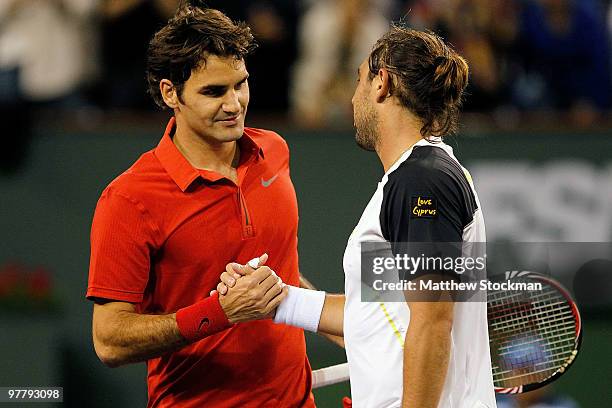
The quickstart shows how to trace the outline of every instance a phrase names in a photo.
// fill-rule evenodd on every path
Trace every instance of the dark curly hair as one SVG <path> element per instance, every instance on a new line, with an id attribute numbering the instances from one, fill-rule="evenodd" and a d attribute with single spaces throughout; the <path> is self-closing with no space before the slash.
<path id="1" fill-rule="evenodd" d="M 369 57 L 369 78 L 371 79 L 378 74 L 379 69 L 384 68 L 390 73 L 390 94 L 398 97 L 402 104 L 421 119 L 423 123 L 420 131 L 423 138 L 442 136 L 457 132 L 459 112 L 462 102 L 463 94 L 468 82 L 468 63 L 437 35 L 429 31 L 419 31 L 395 24 L 389 32 L 377 41 Z"/>
<path id="2" fill-rule="evenodd" d="M 244 22 L 234 22 L 219 10 L 207 8 L 196 1 L 182 2 L 174 16 L 154 36 L 149 45 L 147 56 L 146 78 L 148 85 L 148 92 L 152 97 L 157 105 L 164 109 L 168 108 L 164 102 L 158 85 L 162 79 L 169 79 L 176 88 L 180 100 L 184 85 L 191 75 L 192 71 L 206 63 L 206 56 L 211 55 L 222 57 L 233 57 L 237 60 L 242 60 L 256 48 L 253 36 L 249 27 Z"/>

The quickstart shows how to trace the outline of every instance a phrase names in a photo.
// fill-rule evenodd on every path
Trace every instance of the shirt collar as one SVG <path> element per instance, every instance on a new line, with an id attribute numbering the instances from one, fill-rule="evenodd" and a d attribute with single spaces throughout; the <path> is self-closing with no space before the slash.
<path id="1" fill-rule="evenodd" d="M 168 123 L 164 134 L 154 152 L 154 153 L 168 174 L 184 193 L 188 188 L 196 179 L 201 178 L 214 182 L 224 178 L 220 175 L 212 171 L 200 170 L 192 166 L 175 145 L 172 140 L 172 136 L 176 127 L 176 121 L 173 116 Z M 263 158 L 263 149 L 249 136 L 245 132 L 239 141 L 241 149 L 241 165 L 249 160 L 251 156 L 257 153 L 256 159 Z"/>
<path id="2" fill-rule="evenodd" d="M 422 138 L 408 149 L 402 153 L 398 159 L 394 163 L 385 173 L 382 178 L 381 183 L 385 183 L 388 178 L 388 175 L 394 171 L 411 155 L 415 147 L 422 146 L 434 146 L 439 147 L 447 151 L 452 157 L 453 153 L 453 148 L 444 143 L 442 137 L 431 137 L 429 140 Z"/>

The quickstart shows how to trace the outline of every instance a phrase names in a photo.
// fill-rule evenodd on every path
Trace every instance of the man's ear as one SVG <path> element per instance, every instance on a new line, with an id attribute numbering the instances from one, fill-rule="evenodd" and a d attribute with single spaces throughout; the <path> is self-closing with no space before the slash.
<path id="1" fill-rule="evenodd" d="M 376 93 L 376 101 L 380 103 L 384 102 L 384 100 L 389 96 L 390 87 L 390 83 L 391 79 L 387 70 L 383 68 L 378 70 L 378 74 L 375 79 Z"/>
<path id="2" fill-rule="evenodd" d="M 161 95 L 166 105 L 172 109 L 177 109 L 179 106 L 179 99 L 176 88 L 170 80 L 166 79 L 162 79 L 159 84 Z"/>

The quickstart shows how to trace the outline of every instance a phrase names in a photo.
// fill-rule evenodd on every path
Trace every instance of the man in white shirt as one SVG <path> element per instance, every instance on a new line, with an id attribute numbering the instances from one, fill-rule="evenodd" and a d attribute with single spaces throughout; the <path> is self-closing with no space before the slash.
<path id="1" fill-rule="evenodd" d="M 364 290 L 371 292 L 373 288 L 366 284 L 362 270 L 365 246 L 375 244 L 388 247 L 392 256 L 401 254 L 404 243 L 419 243 L 420 247 L 459 244 L 459 257 L 481 257 L 485 234 L 483 216 L 469 173 L 459 164 L 450 147 L 442 142 L 442 137 L 456 131 L 459 109 L 468 78 L 468 67 L 466 61 L 434 34 L 395 26 L 378 41 L 370 55 L 359 67 L 357 87 L 353 99 L 357 143 L 364 149 L 376 152 L 386 172 L 348 241 L 344 257 L 345 295 L 334 295 L 290 286 L 289 294 L 276 311 L 275 321 L 333 335 L 344 336 L 349 366 L 353 406 L 373 408 L 401 407 L 408 408 L 495 408 L 495 401 L 490 359 L 485 298 L 453 297 L 458 294 L 449 290 L 439 292 L 447 301 L 421 301 L 406 289 L 402 303 L 389 301 L 382 292 L 369 299 Z M 399 277 L 411 282 L 430 281 L 463 281 L 458 270 L 447 271 L 419 269 Z M 232 283 L 231 275 L 249 273 L 251 268 L 230 264 L 218 289 L 224 293 Z M 416 258 L 422 255 L 420 251 L 408 254 Z"/>

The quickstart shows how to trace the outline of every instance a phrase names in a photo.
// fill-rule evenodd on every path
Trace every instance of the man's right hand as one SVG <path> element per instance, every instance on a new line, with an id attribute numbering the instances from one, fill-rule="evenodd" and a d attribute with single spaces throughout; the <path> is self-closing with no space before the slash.
<path id="1" fill-rule="evenodd" d="M 282 286 L 282 282 L 274 272 L 268 267 L 263 265 L 267 259 L 267 255 L 263 255 L 260 259 L 259 265 L 257 269 L 253 269 L 249 265 L 241 266 L 240 273 L 244 272 L 244 276 L 236 279 L 230 290 L 224 291 L 219 293 L 219 301 L 229 321 L 232 323 L 268 318 L 272 317 L 274 311 L 287 295 L 288 290 Z M 240 276 L 234 273 L 235 265 L 229 264 L 227 270 L 224 274 L 232 272 L 233 276 Z"/>

